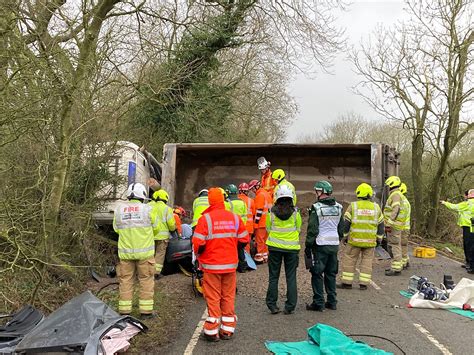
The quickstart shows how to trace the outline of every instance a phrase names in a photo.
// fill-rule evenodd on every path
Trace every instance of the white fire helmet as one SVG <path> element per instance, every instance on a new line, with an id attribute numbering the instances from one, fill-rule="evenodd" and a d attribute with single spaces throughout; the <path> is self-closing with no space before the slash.
<path id="1" fill-rule="evenodd" d="M 147 193 L 146 189 L 144 185 L 140 183 L 134 183 L 130 185 L 129 186 L 127 192 L 127 198 L 130 199 L 140 199 L 144 200 L 147 199 Z"/>
<path id="2" fill-rule="evenodd" d="M 280 186 L 275 193 L 275 201 L 281 198 L 287 197 L 289 198 L 293 198 L 293 192 L 289 186 L 285 185 L 281 186 Z"/>
<path id="3" fill-rule="evenodd" d="M 270 162 L 267 161 L 265 157 L 261 157 L 257 159 L 257 165 L 259 170 L 263 170 L 270 167 Z"/>

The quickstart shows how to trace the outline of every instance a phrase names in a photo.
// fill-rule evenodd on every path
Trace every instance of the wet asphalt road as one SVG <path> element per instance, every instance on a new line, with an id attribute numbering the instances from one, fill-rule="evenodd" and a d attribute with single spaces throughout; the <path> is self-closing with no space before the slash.
<path id="1" fill-rule="evenodd" d="M 403 349 L 406 354 L 442 354 L 443 352 L 428 339 L 427 335 L 420 332 L 414 324 L 419 324 L 429 332 L 433 338 L 447 349 L 446 354 L 473 354 L 474 321 L 444 310 L 410 309 L 406 307 L 408 300 L 400 295 L 399 291 L 407 288 L 409 277 L 414 274 L 427 277 L 434 283 L 442 282 L 443 274 L 451 274 L 456 283 L 463 277 L 473 278 L 456 262 L 438 255 L 437 259 L 420 259 L 411 257 L 411 267 L 403 272 L 401 276 L 387 277 L 383 272 L 388 263 L 380 261 L 374 266 L 373 281 L 379 286 L 380 290 L 371 287 L 366 291 L 359 290 L 357 284 L 353 290 L 338 290 L 338 311 L 310 312 L 305 310 L 305 303 L 311 300 L 309 275 L 301 262 L 298 271 L 301 275 L 298 286 L 299 294 L 298 306 L 294 315 L 271 315 L 265 306 L 264 297 L 266 290 L 268 273 L 266 265 L 260 266 L 256 272 L 239 275 L 239 288 L 236 300 L 236 311 L 238 318 L 237 330 L 233 340 L 210 343 L 200 339 L 193 350 L 193 354 L 217 354 L 221 353 L 240 354 L 252 354 L 269 353 L 264 346 L 265 340 L 297 341 L 306 339 L 306 329 L 317 323 L 324 323 L 335 327 L 347 334 L 362 334 L 382 336 L 390 339 Z M 205 309 L 204 299 L 197 299 L 196 304 L 188 310 L 186 323 L 182 325 L 180 334 L 169 346 L 156 350 L 161 354 L 183 354 Z M 373 346 L 397 354 L 402 354 L 396 347 L 386 340 L 367 337 L 353 336 L 354 339 L 363 341 Z M 283 309 L 284 293 L 284 275 L 280 276 L 280 308 Z"/>

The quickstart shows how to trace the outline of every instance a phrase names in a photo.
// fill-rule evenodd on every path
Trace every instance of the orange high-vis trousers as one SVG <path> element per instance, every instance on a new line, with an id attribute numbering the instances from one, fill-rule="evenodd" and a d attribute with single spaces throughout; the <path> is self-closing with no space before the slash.
<path id="1" fill-rule="evenodd" d="M 203 291 L 208 310 L 208 316 L 204 324 L 204 334 L 217 337 L 219 333 L 224 334 L 228 336 L 232 336 L 235 330 L 236 323 L 235 306 L 236 280 L 236 272 L 216 274 L 212 273 L 204 272 L 203 281 Z"/>
<path id="2" fill-rule="evenodd" d="M 268 237 L 268 233 L 266 229 L 267 228 L 256 228 L 254 231 L 256 245 L 257 247 L 257 252 L 255 256 L 255 261 L 261 262 L 262 261 L 266 261 L 268 258 L 268 247 L 266 243 Z"/>

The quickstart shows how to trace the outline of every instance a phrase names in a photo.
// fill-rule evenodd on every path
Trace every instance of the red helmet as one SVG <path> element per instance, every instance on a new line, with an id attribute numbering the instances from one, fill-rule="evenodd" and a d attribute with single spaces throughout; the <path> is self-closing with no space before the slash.
<path id="1" fill-rule="evenodd" d="M 249 189 L 252 189 L 260 186 L 260 181 L 256 180 L 251 180 L 248 185 Z"/>
<path id="2" fill-rule="evenodd" d="M 174 209 L 174 213 L 182 216 L 186 216 L 186 212 L 184 208 L 180 206 L 176 206 Z"/>
<path id="3" fill-rule="evenodd" d="M 246 183 L 245 182 L 241 183 L 238 187 L 238 188 L 240 192 L 244 192 L 249 190 L 249 185 Z"/>

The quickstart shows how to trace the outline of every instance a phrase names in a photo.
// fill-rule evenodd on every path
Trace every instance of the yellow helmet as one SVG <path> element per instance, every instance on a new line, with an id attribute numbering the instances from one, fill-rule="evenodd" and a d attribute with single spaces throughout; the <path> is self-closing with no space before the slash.
<path id="1" fill-rule="evenodd" d="M 400 187 L 400 191 L 402 194 L 406 194 L 407 192 L 407 187 L 405 183 L 401 183 Z"/>
<path id="2" fill-rule="evenodd" d="M 390 189 L 395 188 L 400 186 L 401 185 L 401 181 L 399 177 L 397 176 L 391 176 L 385 180 L 385 185 L 389 186 Z"/>
<path id="3" fill-rule="evenodd" d="M 167 203 L 169 199 L 169 195 L 168 194 L 165 190 L 161 189 L 153 193 L 153 196 L 152 196 L 154 200 L 161 200 Z"/>
<path id="4" fill-rule="evenodd" d="M 365 183 L 361 183 L 357 188 L 356 191 L 355 191 L 358 198 L 363 198 L 372 197 L 373 193 L 373 189 L 372 188 L 369 184 Z"/>
<path id="5" fill-rule="evenodd" d="M 225 190 L 224 188 L 220 187 L 219 186 L 219 191 L 220 189 L 222 193 L 225 199 L 226 199 L 228 198 L 228 194 Z"/>
<path id="6" fill-rule="evenodd" d="M 280 169 L 276 169 L 272 174 L 272 178 L 277 180 L 279 181 L 285 178 L 286 175 L 285 174 L 284 170 Z"/>

